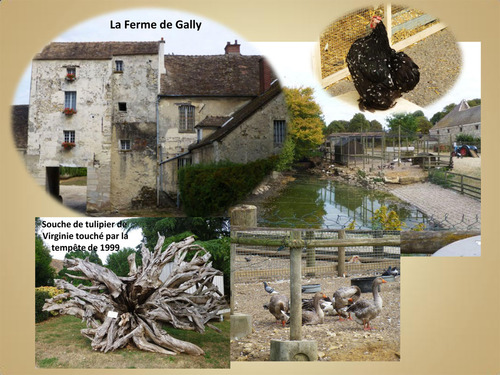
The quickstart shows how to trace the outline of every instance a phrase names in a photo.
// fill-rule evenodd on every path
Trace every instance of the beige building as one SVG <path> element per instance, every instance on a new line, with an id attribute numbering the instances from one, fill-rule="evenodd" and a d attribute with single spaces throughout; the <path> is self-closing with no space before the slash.
<path id="1" fill-rule="evenodd" d="M 434 127 L 429 130 L 429 134 L 432 136 L 438 136 L 446 142 L 451 138 L 454 142 L 457 135 L 462 134 L 470 135 L 477 138 L 481 138 L 481 106 L 470 107 L 466 100 L 462 100 L 455 108 L 439 121 L 438 121 Z"/>
<path id="2" fill-rule="evenodd" d="M 87 212 L 103 212 L 157 205 L 169 201 L 176 201 L 178 168 L 186 164 L 224 160 L 244 162 L 266 157 L 278 152 L 284 136 L 286 106 L 279 87 L 270 68 L 261 56 L 241 56 L 238 42 L 226 44 L 224 54 L 205 56 L 164 55 L 164 40 L 157 42 L 94 42 L 50 43 L 33 59 L 27 136 L 23 150 L 29 172 L 54 196 L 59 196 L 59 166 L 87 168 Z M 227 127 L 219 123 L 211 128 L 219 143 L 209 142 L 215 149 L 200 157 L 199 152 L 210 136 L 210 127 L 203 127 L 214 118 L 232 119 Z M 240 113 L 254 107 L 255 112 L 244 116 Z M 282 131 L 277 142 L 273 132 Z M 221 132 L 226 140 L 220 144 Z"/>

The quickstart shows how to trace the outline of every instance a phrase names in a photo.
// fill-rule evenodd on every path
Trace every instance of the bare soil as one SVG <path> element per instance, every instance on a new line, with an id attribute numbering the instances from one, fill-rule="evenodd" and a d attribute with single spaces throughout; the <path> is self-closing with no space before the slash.
<path id="1" fill-rule="evenodd" d="M 318 361 L 398 361 L 400 357 L 400 281 L 398 276 L 395 282 L 389 282 L 381 285 L 381 293 L 384 303 L 383 311 L 372 323 L 374 329 L 370 331 L 364 331 L 363 326 L 353 321 L 339 321 L 337 316 L 325 315 L 325 322 L 319 325 L 302 327 L 302 339 L 318 341 Z M 235 312 L 252 315 L 253 333 L 239 340 L 231 340 L 231 361 L 268 361 L 270 357 L 270 340 L 289 340 L 290 328 L 275 323 L 275 318 L 262 306 L 269 302 L 270 295 L 264 291 L 262 280 L 248 283 L 235 283 Z M 305 283 L 320 284 L 322 292 L 331 298 L 335 290 L 342 286 L 349 286 L 351 277 L 368 276 L 373 275 L 351 275 L 347 277 L 321 277 L 308 279 Z M 289 295 L 290 285 L 288 280 L 270 282 L 271 286 L 281 293 Z M 369 299 L 373 298 L 371 293 L 363 293 L 362 298 Z M 303 294 L 303 298 L 312 298 L 311 294 Z"/>

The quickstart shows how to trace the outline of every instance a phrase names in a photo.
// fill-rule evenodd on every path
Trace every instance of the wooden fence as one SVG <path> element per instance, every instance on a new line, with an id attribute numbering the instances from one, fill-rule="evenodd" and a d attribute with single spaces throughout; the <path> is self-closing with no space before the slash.
<path id="1" fill-rule="evenodd" d="M 443 169 L 429 169 L 429 181 L 444 187 L 458 192 L 465 195 L 472 197 L 476 199 L 481 200 L 481 179 L 475 177 L 459 174 L 454 173 Z"/>

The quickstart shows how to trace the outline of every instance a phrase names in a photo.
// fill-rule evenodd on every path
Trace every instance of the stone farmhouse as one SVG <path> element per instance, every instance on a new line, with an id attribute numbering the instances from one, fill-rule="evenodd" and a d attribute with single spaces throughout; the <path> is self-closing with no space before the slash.
<path id="1" fill-rule="evenodd" d="M 204 56 L 164 55 L 165 42 L 87 42 L 51 43 L 33 58 L 29 106 L 15 106 L 13 113 L 14 133 L 19 150 L 24 156 L 29 171 L 53 196 L 59 196 L 59 166 L 87 168 L 87 212 L 104 212 L 159 205 L 177 200 L 177 172 L 180 167 L 193 163 L 205 163 L 226 160 L 245 163 L 270 156 L 279 152 L 285 136 L 287 111 L 283 94 L 273 72 L 262 56 L 241 55 L 239 43 L 226 43 L 224 54 Z"/>
<path id="2" fill-rule="evenodd" d="M 466 100 L 462 100 L 455 108 L 439 121 L 438 121 L 434 127 L 429 130 L 429 134 L 432 136 L 438 136 L 442 138 L 444 135 L 446 140 L 449 140 L 451 135 L 452 142 L 456 140 L 456 136 L 460 134 L 465 134 L 480 138 L 481 136 L 481 106 L 470 107 Z"/>

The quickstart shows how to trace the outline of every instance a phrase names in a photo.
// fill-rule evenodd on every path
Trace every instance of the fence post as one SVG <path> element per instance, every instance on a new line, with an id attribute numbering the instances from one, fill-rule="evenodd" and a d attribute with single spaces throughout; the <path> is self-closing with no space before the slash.
<path id="1" fill-rule="evenodd" d="M 338 247 L 338 276 L 343 276 L 345 272 L 345 247 Z M 341 239 L 345 239 L 346 237 L 345 230 L 343 229 L 338 231 L 338 238 Z"/>
<path id="2" fill-rule="evenodd" d="M 301 243 L 301 231 L 291 231 L 290 262 L 290 297 L 291 301 L 290 312 L 290 340 L 302 340 L 302 334 L 301 330 L 302 326 L 301 277 L 301 252 L 302 248 Z"/>
<path id="3" fill-rule="evenodd" d="M 306 249 L 306 267 L 315 267 L 316 265 L 316 249 L 312 247 Z M 305 241 L 310 240 L 314 238 L 314 232 L 312 231 L 307 231 L 305 234 Z M 315 273 L 316 272 L 312 271 L 307 273 L 308 276 L 315 276 Z"/>

